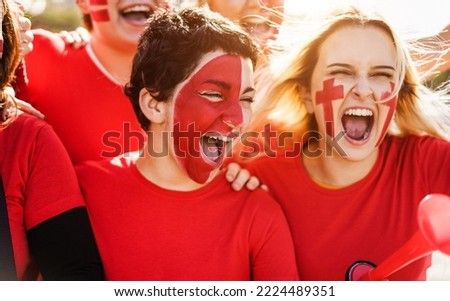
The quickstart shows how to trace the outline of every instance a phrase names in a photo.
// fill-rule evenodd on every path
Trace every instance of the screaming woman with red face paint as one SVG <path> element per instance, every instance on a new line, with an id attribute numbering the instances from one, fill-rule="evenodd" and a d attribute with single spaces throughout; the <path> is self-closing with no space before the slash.
<path id="1" fill-rule="evenodd" d="M 107 280 L 298 280 L 292 240 L 286 220 L 279 205 L 263 189 L 234 191 L 223 176 L 216 176 L 227 153 L 250 120 L 254 93 L 253 70 L 258 53 L 257 47 L 247 33 L 223 17 L 207 10 L 188 9 L 178 12 L 155 13 L 149 20 L 149 25 L 142 35 L 133 64 L 131 78 L 125 89 L 143 129 L 147 132 L 148 142 L 141 151 L 100 162 L 86 162 L 76 168 L 85 197 Z"/>
<path id="2" fill-rule="evenodd" d="M 404 244 L 418 230 L 417 213 L 419 202 L 427 195 L 433 193 L 450 194 L 450 114 L 441 94 L 432 92 L 420 84 L 420 79 L 406 46 L 382 18 L 366 14 L 354 8 L 346 8 L 332 14 L 321 31 L 306 43 L 282 72 L 276 74 L 270 83 L 258 82 L 270 87 L 254 117 L 255 123 L 251 128 L 260 133 L 265 126 L 265 137 L 275 137 L 281 146 L 283 138 L 290 137 L 290 145 L 278 153 L 267 153 L 245 165 L 267 186 L 284 210 L 293 236 L 299 275 L 302 280 L 344 280 L 348 269 L 356 261 L 365 260 L 377 265 Z M 425 257 L 395 273 L 391 278 L 401 280 L 424 280 L 431 258 Z M 277 133 L 267 133 L 269 123 L 277 129 Z M 248 155 L 248 149 L 243 149 L 240 155 Z"/>

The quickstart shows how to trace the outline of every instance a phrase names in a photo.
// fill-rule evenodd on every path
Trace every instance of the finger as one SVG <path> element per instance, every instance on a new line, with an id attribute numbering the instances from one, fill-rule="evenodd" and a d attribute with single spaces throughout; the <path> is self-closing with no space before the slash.
<path id="1" fill-rule="evenodd" d="M 62 31 L 58 34 L 66 44 L 72 45 L 74 43 L 73 36 L 67 31 Z"/>
<path id="2" fill-rule="evenodd" d="M 14 3 L 19 10 L 19 12 L 24 13 L 26 12 L 26 9 L 22 2 L 23 1 L 17 0 L 15 1 L 14 2 Z"/>
<path id="3" fill-rule="evenodd" d="M 262 184 L 261 183 L 260 188 L 268 192 L 269 190 L 268 186 L 264 184 Z"/>
<path id="4" fill-rule="evenodd" d="M 91 37 L 90 34 L 90 33 L 86 28 L 82 27 L 78 27 L 75 31 L 78 33 L 82 41 L 86 42 L 85 43 L 89 42 Z"/>
<path id="5" fill-rule="evenodd" d="M 251 177 L 249 171 L 245 169 L 241 169 L 232 184 L 232 188 L 237 191 L 241 190 Z"/>
<path id="6" fill-rule="evenodd" d="M 23 31 L 20 35 L 20 40 L 21 38 L 20 44 L 20 48 L 22 56 L 24 56 L 31 52 L 33 48 L 33 44 L 32 42 L 34 38 L 33 34 L 31 32 L 27 32 L 23 33 Z"/>
<path id="7" fill-rule="evenodd" d="M 19 30 L 22 31 L 26 31 L 31 30 L 31 23 L 30 19 L 24 16 L 19 16 L 18 18 Z"/>
<path id="8" fill-rule="evenodd" d="M 30 104 L 20 99 L 18 99 L 16 98 L 15 100 L 19 109 L 25 112 L 35 116 L 41 119 L 45 119 L 45 115 L 35 108 Z"/>
<path id="9" fill-rule="evenodd" d="M 71 36 L 73 40 L 75 45 L 73 46 L 75 46 L 81 43 L 82 42 L 82 38 L 80 37 L 79 33 L 75 31 L 72 31 L 68 33 L 71 35 Z"/>
<path id="10" fill-rule="evenodd" d="M 260 186 L 260 182 L 258 178 L 252 175 L 245 185 L 247 189 L 252 190 L 254 190 Z"/>
<path id="11" fill-rule="evenodd" d="M 229 164 L 228 164 L 226 168 L 226 180 L 230 182 L 233 182 L 235 179 L 241 168 L 239 164 L 233 162 Z"/>
<path id="12" fill-rule="evenodd" d="M 31 43 L 22 42 L 20 48 L 22 57 L 23 57 L 30 53 L 33 49 L 33 44 Z"/>

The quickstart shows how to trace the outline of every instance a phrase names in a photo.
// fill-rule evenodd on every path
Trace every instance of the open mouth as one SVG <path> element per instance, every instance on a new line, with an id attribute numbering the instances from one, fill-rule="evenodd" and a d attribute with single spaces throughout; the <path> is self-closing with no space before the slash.
<path id="1" fill-rule="evenodd" d="M 205 157 L 210 161 L 216 164 L 220 164 L 223 160 L 226 154 L 228 154 L 231 149 L 233 139 L 237 137 L 237 134 L 232 133 L 226 136 L 219 134 L 204 134 L 201 138 L 200 142 L 203 155 Z"/>
<path id="2" fill-rule="evenodd" d="M 348 109 L 344 114 L 341 120 L 343 126 L 346 133 L 346 136 L 352 140 L 360 142 L 368 139 L 370 135 L 371 131 L 373 127 L 374 121 L 373 111 L 366 109 Z"/>
<path id="3" fill-rule="evenodd" d="M 146 24 L 148 18 L 152 15 L 154 11 L 152 10 L 150 6 L 144 5 L 135 5 L 126 8 L 120 11 L 120 15 L 126 20 L 131 23 L 135 25 L 142 25 Z"/>

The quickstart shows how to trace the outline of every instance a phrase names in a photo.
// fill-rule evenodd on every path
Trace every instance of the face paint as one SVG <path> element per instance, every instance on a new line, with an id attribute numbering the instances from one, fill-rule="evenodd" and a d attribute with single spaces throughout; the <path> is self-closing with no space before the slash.
<path id="1" fill-rule="evenodd" d="M 326 131 L 327 135 L 333 138 L 335 134 L 334 131 L 334 118 L 332 102 L 335 100 L 342 99 L 344 96 L 344 90 L 342 85 L 338 85 L 334 86 L 335 79 L 331 78 L 323 81 L 323 91 L 316 91 L 316 105 L 323 104 L 324 118 L 326 125 Z"/>
<path id="2" fill-rule="evenodd" d="M 239 56 L 226 54 L 216 57 L 211 60 L 194 74 L 184 85 L 174 99 L 174 151 L 181 166 L 187 172 L 191 179 L 199 183 L 205 183 L 209 178 L 212 172 L 222 165 L 227 147 L 231 146 L 230 135 L 236 136 L 236 127 L 240 127 L 243 121 L 243 113 L 240 101 L 240 97 L 242 82 L 242 62 Z M 222 140 L 228 137 L 228 143 Z"/>
<path id="3" fill-rule="evenodd" d="M 106 22 L 110 21 L 110 19 L 108 11 L 105 7 L 100 9 L 96 7 L 95 10 L 93 9 L 89 12 L 91 17 L 93 21 L 100 22 Z M 109 3 L 106 2 L 109 0 L 90 0 L 90 5 L 94 6 L 105 6 Z"/>
<path id="4" fill-rule="evenodd" d="M 376 147 L 380 145 L 387 131 L 389 125 L 395 112 L 397 104 L 397 100 L 398 98 L 396 94 L 394 97 L 390 98 L 392 95 L 392 91 L 394 91 L 395 85 L 395 84 L 391 82 L 390 85 L 391 91 L 389 92 L 386 91 L 382 93 L 381 100 L 384 103 L 379 104 L 380 108 L 380 116 L 386 116 L 384 120 L 384 123 L 378 140 L 376 144 Z"/>

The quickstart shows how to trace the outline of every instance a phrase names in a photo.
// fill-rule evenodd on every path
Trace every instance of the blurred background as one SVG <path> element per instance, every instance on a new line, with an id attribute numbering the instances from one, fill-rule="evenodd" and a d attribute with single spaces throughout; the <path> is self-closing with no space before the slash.
<path id="1" fill-rule="evenodd" d="M 367 5 L 375 7 L 379 10 L 404 33 L 411 33 L 424 36 L 434 34 L 441 30 L 450 23 L 450 0 L 331 0 L 285 0 L 285 12 L 290 15 L 302 17 L 302 15 L 321 10 L 325 7 L 329 7 L 341 3 L 350 3 L 360 5 Z M 35 28 L 43 28 L 56 31 L 63 30 L 70 30 L 76 28 L 80 23 L 81 14 L 78 9 L 74 0 L 23 0 L 24 3 L 28 10 Z M 174 6 L 190 6 L 196 4 L 197 0 L 170 0 Z"/>

